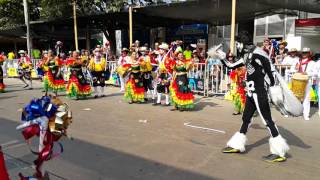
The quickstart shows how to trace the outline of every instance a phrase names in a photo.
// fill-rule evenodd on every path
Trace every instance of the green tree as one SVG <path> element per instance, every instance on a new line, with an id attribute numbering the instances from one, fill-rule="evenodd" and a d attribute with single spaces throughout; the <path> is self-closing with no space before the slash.
<path id="1" fill-rule="evenodd" d="M 72 4 L 73 0 L 28 0 L 30 19 L 31 21 L 40 20 L 52 20 L 58 18 L 68 18 L 72 17 Z M 0 29 L 2 29 L 10 27 L 14 27 L 18 25 L 24 24 L 23 1 L 21 0 L 0 0 Z M 124 6 L 127 0 L 77 0 L 77 10 L 78 14 L 82 16 L 89 15 L 120 11 Z"/>

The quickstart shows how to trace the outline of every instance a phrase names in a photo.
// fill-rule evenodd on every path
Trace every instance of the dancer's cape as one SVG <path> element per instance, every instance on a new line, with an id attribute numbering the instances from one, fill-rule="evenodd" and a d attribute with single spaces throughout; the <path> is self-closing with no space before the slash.
<path id="1" fill-rule="evenodd" d="M 301 116 L 303 112 L 303 106 L 290 89 L 288 88 L 287 83 L 286 83 L 278 72 L 275 72 L 275 76 L 279 83 L 279 85 L 271 87 L 270 88 L 269 90 L 272 102 L 280 109 L 285 111 L 289 114 L 293 116 Z"/>

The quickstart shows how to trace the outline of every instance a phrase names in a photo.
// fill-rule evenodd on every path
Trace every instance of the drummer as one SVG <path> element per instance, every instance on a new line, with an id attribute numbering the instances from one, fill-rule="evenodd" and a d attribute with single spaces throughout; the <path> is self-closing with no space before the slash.
<path id="1" fill-rule="evenodd" d="M 122 66 L 129 63 L 130 61 L 130 59 L 128 55 L 129 50 L 127 48 L 123 48 L 121 52 L 122 52 L 121 56 L 118 61 L 118 66 Z M 120 80 L 121 86 L 120 92 L 124 92 L 125 90 L 125 85 L 127 78 L 128 77 L 124 77 L 120 76 Z"/>
<path id="2" fill-rule="evenodd" d="M 305 89 L 305 94 L 303 102 L 303 115 L 305 120 L 310 120 L 310 91 L 312 87 L 312 76 L 314 75 L 313 71 L 314 72 L 315 63 L 311 58 L 311 53 L 310 48 L 306 47 L 305 46 L 302 50 L 301 58 L 299 60 L 294 67 L 293 65 L 291 71 L 294 72 L 298 72 L 309 76 L 309 80 L 307 85 Z"/>

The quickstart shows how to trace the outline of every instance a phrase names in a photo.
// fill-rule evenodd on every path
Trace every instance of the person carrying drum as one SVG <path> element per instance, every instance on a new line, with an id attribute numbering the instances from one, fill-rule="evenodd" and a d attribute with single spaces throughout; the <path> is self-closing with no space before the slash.
<path id="1" fill-rule="evenodd" d="M 300 73 L 306 77 L 306 75 L 307 75 L 305 88 L 301 86 L 300 87 L 302 88 L 295 88 L 294 86 L 294 82 L 292 87 L 293 92 L 295 95 L 299 94 L 304 93 L 303 102 L 303 115 L 305 120 L 310 120 L 310 91 L 312 87 L 312 75 L 313 77 L 314 73 L 315 62 L 309 57 L 311 57 L 311 53 L 310 48 L 306 47 L 305 46 L 302 50 L 302 54 L 300 59 L 298 63 L 294 64 L 296 65 L 291 67 L 291 72 L 298 73 Z M 292 78 L 295 82 L 295 78 L 294 76 L 297 76 L 297 74 L 294 74 L 293 78 Z"/>

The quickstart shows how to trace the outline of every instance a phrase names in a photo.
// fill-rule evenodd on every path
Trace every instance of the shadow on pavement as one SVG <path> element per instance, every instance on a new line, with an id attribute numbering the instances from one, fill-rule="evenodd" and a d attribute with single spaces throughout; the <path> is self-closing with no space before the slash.
<path id="1" fill-rule="evenodd" d="M 280 126 L 278 126 L 279 131 L 281 135 L 285 138 L 290 146 L 294 146 L 299 147 L 304 149 L 308 149 L 312 147 L 312 146 L 305 144 L 303 140 L 288 130 Z M 252 149 L 256 147 L 260 146 L 264 144 L 267 144 L 269 140 L 269 136 L 266 137 L 261 139 L 250 145 L 246 146 L 246 152 L 248 152 Z M 262 127 L 258 124 L 254 124 L 250 126 L 254 129 L 264 130 L 269 134 L 268 130 L 266 128 Z"/>
<path id="2" fill-rule="evenodd" d="M 195 104 L 195 106 L 193 110 L 191 111 L 200 111 L 204 109 L 204 108 L 208 106 L 209 107 L 213 107 L 218 105 L 218 104 L 211 102 L 197 102 L 199 103 Z"/>
<path id="3" fill-rule="evenodd" d="M 76 172 L 69 172 L 73 169 L 85 169 L 92 173 L 94 177 L 90 178 L 94 180 L 99 179 L 103 180 L 107 179 L 118 180 L 124 180 L 128 179 L 133 180 L 179 180 L 213 180 L 218 179 L 186 170 L 181 169 L 161 163 L 109 148 L 104 147 L 77 139 L 72 140 L 65 140 L 61 141 L 64 146 L 64 152 L 61 156 L 51 161 L 55 161 L 52 163 L 47 163 L 50 177 L 54 179 L 72 179 L 83 180 L 76 177 L 83 177 L 83 179 L 88 179 L 88 174 L 81 175 L 81 173 L 86 173 L 80 170 Z M 4 118 L 0 117 L 1 126 L 0 127 L 0 144 L 10 141 L 18 139 L 22 141 L 22 137 L 18 131 L 15 131 L 16 123 Z M 16 167 L 21 167 L 26 168 L 26 163 L 34 161 L 35 156 L 29 153 L 27 155 L 11 158 L 23 165 L 18 166 L 14 164 L 15 162 L 11 160 L 8 164 L 9 174 L 16 177 L 16 173 L 21 170 Z M 4 151 L 10 159 L 11 155 Z M 1 138 L 5 135 L 8 138 Z M 66 177 L 73 175 L 75 177 Z M 33 171 L 30 169 L 29 173 Z M 62 162 L 68 162 L 65 164 Z"/>
<path id="4" fill-rule="evenodd" d="M 2 96 L 1 95 L 0 100 L 8 99 L 13 98 L 18 96 Z"/>

